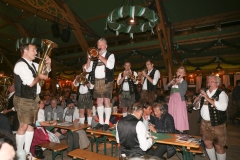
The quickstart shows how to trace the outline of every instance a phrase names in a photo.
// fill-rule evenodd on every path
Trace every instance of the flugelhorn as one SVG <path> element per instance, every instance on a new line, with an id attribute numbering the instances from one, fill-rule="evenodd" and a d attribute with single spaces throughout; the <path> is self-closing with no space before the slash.
<path id="1" fill-rule="evenodd" d="M 99 55 L 99 51 L 102 49 L 98 49 L 94 47 L 90 47 L 89 49 L 88 47 L 87 54 L 89 59 L 93 61 L 98 60 Z"/>

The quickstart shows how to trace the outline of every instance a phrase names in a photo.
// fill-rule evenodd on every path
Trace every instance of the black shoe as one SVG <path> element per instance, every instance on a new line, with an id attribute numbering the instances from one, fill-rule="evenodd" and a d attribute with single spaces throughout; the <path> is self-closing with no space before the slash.
<path id="1" fill-rule="evenodd" d="M 104 131 L 108 131 L 110 127 L 108 124 L 104 124 L 102 130 Z"/>
<path id="2" fill-rule="evenodd" d="M 99 129 L 103 127 L 103 125 L 99 123 L 98 123 L 96 127 L 92 128 L 95 129 Z"/>
<path id="3" fill-rule="evenodd" d="M 161 160 L 167 160 L 167 158 L 165 157 L 160 157 Z"/>

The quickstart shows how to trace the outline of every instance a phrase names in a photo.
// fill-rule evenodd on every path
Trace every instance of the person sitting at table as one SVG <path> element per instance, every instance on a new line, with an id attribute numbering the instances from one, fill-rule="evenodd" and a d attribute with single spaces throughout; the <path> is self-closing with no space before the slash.
<path id="1" fill-rule="evenodd" d="M 41 148 L 36 151 L 35 148 L 38 144 L 51 141 L 51 142 L 60 143 L 59 137 L 55 134 L 45 129 L 47 128 L 44 127 L 51 126 L 55 126 L 57 123 L 57 121 L 45 121 L 44 108 L 44 100 L 40 100 L 38 105 L 39 107 L 36 124 L 37 127 L 34 130 L 34 134 L 30 150 L 31 154 L 37 158 L 44 158 L 44 156 L 42 154 L 43 150 L 41 150 Z"/>
<path id="2" fill-rule="evenodd" d="M 66 106 L 68 106 L 64 109 L 63 114 L 63 122 L 73 122 L 71 123 L 75 122 L 75 123 L 79 122 L 79 115 L 77 107 L 75 107 L 74 102 L 72 99 L 67 99 L 66 102 Z M 64 137 L 63 134 L 64 136 L 67 132 L 67 130 L 58 128 L 58 129 L 55 130 L 55 134 L 62 138 Z"/>
<path id="3" fill-rule="evenodd" d="M 152 117 L 151 112 L 152 114 L 152 105 L 149 103 L 147 102 L 143 104 L 143 115 L 141 119 L 144 124 L 146 128 L 146 130 L 149 130 L 149 125 L 150 117 Z"/>
<path id="4" fill-rule="evenodd" d="M 47 120 L 51 120 L 55 118 L 57 118 L 55 119 L 61 122 L 63 117 L 63 107 L 58 105 L 57 104 L 57 100 L 56 98 L 52 98 L 49 106 L 46 106 L 44 112 L 45 118 L 47 118 Z M 56 115 L 56 117 L 53 116 Z"/>
<path id="5" fill-rule="evenodd" d="M 121 143 L 120 144 L 121 159 L 124 159 L 124 157 L 131 158 L 143 159 L 147 159 L 145 153 L 152 145 L 154 141 L 154 138 L 147 138 L 146 135 L 146 129 L 142 121 L 140 121 L 141 118 L 143 114 L 143 108 L 141 104 L 139 103 L 134 103 L 132 107 L 131 108 L 132 114 L 128 114 L 125 118 L 124 116 L 121 120 L 120 119 L 116 126 L 116 137 L 117 143 Z M 156 157 L 152 157 L 148 159 L 159 159 Z"/>
<path id="6" fill-rule="evenodd" d="M 68 145 L 71 146 L 73 146 L 69 144 L 75 143 L 74 144 L 75 148 L 79 148 L 79 145 L 81 149 L 84 149 L 88 147 L 90 143 L 90 142 L 87 136 L 85 131 L 83 130 L 78 130 L 75 132 L 73 132 L 74 139 L 71 138 L 73 137 L 69 135 L 69 132 L 66 136 Z M 68 106 L 64 109 L 63 120 L 64 122 L 79 123 L 80 123 L 79 118 L 79 114 L 78 109 L 75 105 L 74 101 L 70 98 L 66 100 L 66 105 Z M 67 132 L 67 130 L 63 130 L 62 128 L 60 133 L 59 131 L 61 130 L 59 129 L 56 131 L 60 134 L 61 133 L 66 134 Z M 72 148 L 70 147 L 66 150 L 71 151 Z"/>
<path id="7" fill-rule="evenodd" d="M 157 133 L 174 133 L 175 131 L 174 120 L 172 116 L 168 113 L 166 109 L 162 104 L 158 103 L 156 104 L 155 104 L 153 108 L 155 116 L 156 117 L 152 117 L 151 122 L 150 126 L 149 124 L 150 131 Z M 148 150 L 147 154 L 148 154 L 159 157 L 160 159 L 165 160 L 166 160 L 166 158 L 162 156 L 167 152 L 167 145 L 165 144 L 160 144 L 158 143 L 154 145 L 158 147 L 154 149 L 153 147 L 149 150 Z M 172 155 L 167 157 L 169 158 L 175 154 L 176 152 Z"/>

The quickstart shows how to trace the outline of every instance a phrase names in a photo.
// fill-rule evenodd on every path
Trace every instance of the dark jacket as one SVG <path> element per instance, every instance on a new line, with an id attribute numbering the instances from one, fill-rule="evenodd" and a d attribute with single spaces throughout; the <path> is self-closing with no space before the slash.
<path id="1" fill-rule="evenodd" d="M 151 123 L 154 124 L 156 129 L 158 133 L 174 133 L 175 131 L 174 119 L 173 118 L 169 113 L 165 113 L 167 114 L 163 114 L 161 117 L 161 119 L 156 118 L 158 117 L 151 116 L 150 119 Z"/>

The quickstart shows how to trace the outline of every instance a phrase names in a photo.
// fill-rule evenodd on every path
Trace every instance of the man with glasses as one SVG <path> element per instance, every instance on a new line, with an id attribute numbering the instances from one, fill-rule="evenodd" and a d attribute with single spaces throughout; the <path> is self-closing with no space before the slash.
<path id="1" fill-rule="evenodd" d="M 197 102 L 195 108 L 196 109 L 200 109 L 200 113 L 202 118 L 200 132 L 202 136 L 202 138 L 206 147 L 206 150 L 211 160 L 216 160 L 216 154 L 218 160 L 225 160 L 226 158 L 225 146 L 226 144 L 226 127 L 227 115 L 226 111 L 228 104 L 228 98 L 227 94 L 223 91 L 219 90 L 218 87 L 220 83 L 220 78 L 217 76 L 209 76 L 208 79 L 208 85 L 207 83 L 209 89 L 206 92 L 202 90 L 200 90 L 200 94 L 201 94 L 203 98 L 202 97 L 200 101 L 200 97 L 196 98 L 193 102 Z"/>

